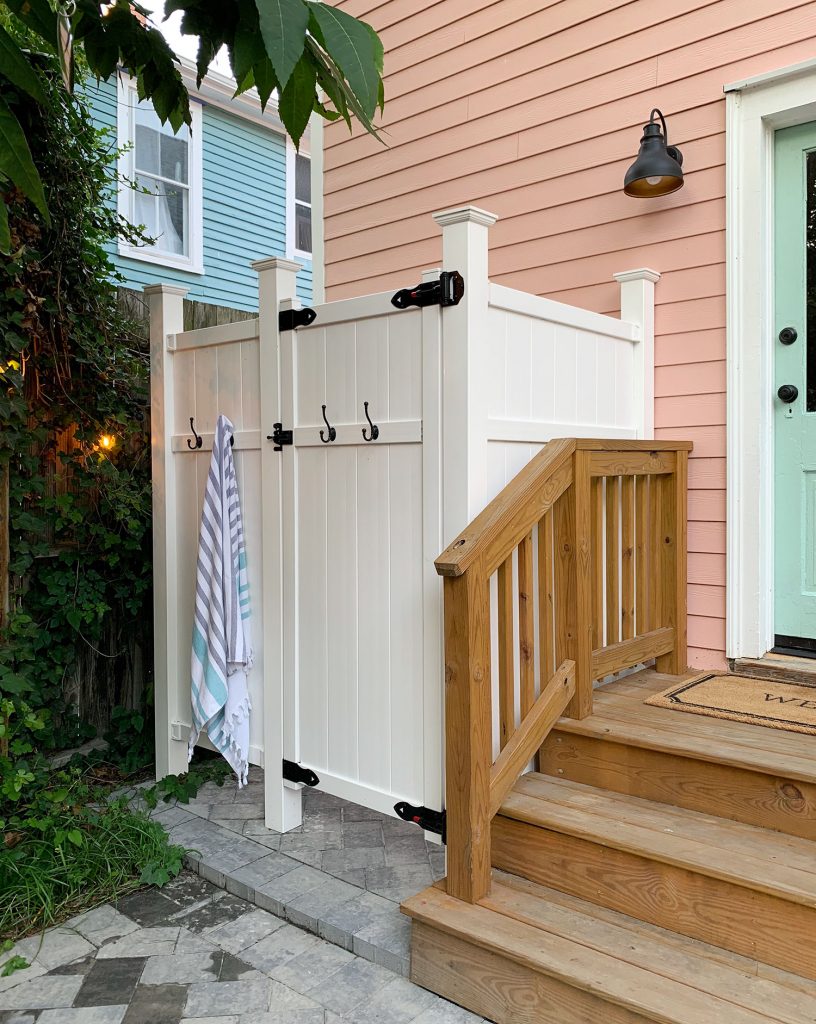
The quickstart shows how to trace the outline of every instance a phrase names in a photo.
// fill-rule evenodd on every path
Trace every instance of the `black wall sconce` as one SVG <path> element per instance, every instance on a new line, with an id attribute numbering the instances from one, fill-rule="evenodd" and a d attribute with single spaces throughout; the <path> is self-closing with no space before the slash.
<path id="1" fill-rule="evenodd" d="M 661 111 L 656 108 L 651 111 L 649 123 L 644 126 L 638 156 L 626 173 L 624 181 L 624 192 L 631 197 L 648 198 L 665 195 L 680 189 L 684 183 L 682 167 L 683 158 L 679 148 L 668 145 L 668 136 L 665 119 Z M 655 117 L 659 118 L 660 124 L 656 122 Z"/>

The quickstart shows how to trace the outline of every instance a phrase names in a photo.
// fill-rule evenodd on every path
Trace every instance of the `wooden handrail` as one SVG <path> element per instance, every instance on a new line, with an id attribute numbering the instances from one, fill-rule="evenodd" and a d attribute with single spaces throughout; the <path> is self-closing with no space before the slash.
<path id="1" fill-rule="evenodd" d="M 549 442 L 437 559 L 436 568 L 445 581 L 446 738 L 448 893 L 474 903 L 489 891 L 491 871 L 490 834 L 492 819 L 562 713 L 580 719 L 592 713 L 592 681 L 653 658 L 659 671 L 678 673 L 686 667 L 686 535 L 687 463 L 691 442 L 598 440 L 566 438 Z M 498 699 L 493 698 L 491 671 L 491 578 L 496 575 Z"/>

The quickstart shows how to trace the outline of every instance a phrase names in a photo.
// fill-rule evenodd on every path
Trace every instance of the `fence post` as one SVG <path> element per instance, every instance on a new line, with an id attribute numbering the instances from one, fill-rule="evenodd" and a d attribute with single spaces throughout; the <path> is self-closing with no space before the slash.
<path id="1" fill-rule="evenodd" d="M 474 206 L 467 206 L 432 214 L 443 233 L 443 269 L 459 271 L 464 276 L 465 290 L 461 303 L 442 310 L 443 396 L 443 477 L 444 481 L 443 542 L 449 544 L 486 503 L 487 491 L 485 448 L 487 427 L 489 358 L 488 353 L 488 229 L 498 220 L 497 216 Z"/>
<path id="2" fill-rule="evenodd" d="M 285 401 L 282 392 L 281 354 L 278 315 L 282 302 L 296 296 L 296 276 L 301 264 L 279 257 L 254 261 L 251 265 L 258 275 L 259 297 L 259 348 L 261 467 L 263 617 L 262 625 L 264 642 L 263 688 L 264 697 L 263 720 L 265 806 L 265 821 L 268 828 L 283 832 L 301 826 L 301 791 L 285 785 L 282 775 L 282 759 L 298 760 L 296 680 L 284 662 L 284 635 L 294 636 L 294 608 L 284 606 L 284 582 L 283 517 L 294 510 L 294 500 L 283 491 L 282 459 L 295 457 L 291 451 L 276 452 L 267 437 L 273 433 L 273 424 L 282 419 Z M 286 593 L 295 593 L 290 586 Z"/>
<path id="3" fill-rule="evenodd" d="M 633 374 L 633 398 L 635 413 L 636 435 L 638 439 L 650 439 L 654 437 L 654 285 L 661 278 L 658 272 L 645 268 L 613 274 L 620 287 L 621 320 L 637 325 L 640 329 L 640 340 L 635 344 Z"/>
<path id="4" fill-rule="evenodd" d="M 173 347 L 174 336 L 183 331 L 185 287 L 158 283 L 143 288 L 149 307 L 150 349 L 154 598 L 154 680 L 156 776 L 159 780 L 169 774 L 183 773 L 187 767 L 187 736 L 171 736 L 172 723 L 190 715 L 181 713 L 180 698 L 182 692 L 189 694 L 189 676 L 179 677 L 182 668 L 177 659 L 179 596 L 178 543 L 176 535 L 176 481 L 173 463 L 172 438 L 175 422 L 175 399 Z"/>

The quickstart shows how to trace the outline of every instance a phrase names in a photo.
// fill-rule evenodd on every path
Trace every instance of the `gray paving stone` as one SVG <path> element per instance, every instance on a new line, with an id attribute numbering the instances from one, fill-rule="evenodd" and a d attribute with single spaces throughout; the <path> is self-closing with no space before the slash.
<path id="1" fill-rule="evenodd" d="M 195 953 L 201 954 L 206 953 L 213 953 L 218 951 L 219 947 L 208 939 L 205 935 L 192 932 L 181 926 L 175 949 L 175 955 L 183 955 Z"/>
<path id="2" fill-rule="evenodd" d="M 343 837 L 343 847 L 348 849 L 384 846 L 384 835 L 381 823 L 377 821 L 345 821 L 342 827 Z"/>
<path id="3" fill-rule="evenodd" d="M 322 883 L 289 901 L 285 907 L 286 917 L 295 924 L 317 932 L 319 921 L 329 909 L 347 902 L 359 896 L 359 889 L 349 883 L 333 878 L 326 878 Z"/>
<path id="4" fill-rule="evenodd" d="M 220 966 L 218 972 L 218 982 L 259 979 L 264 977 L 261 973 L 233 955 L 224 951 L 219 951 L 216 955 L 216 959 L 220 958 Z"/>
<path id="5" fill-rule="evenodd" d="M 338 871 L 332 872 L 332 876 L 355 886 L 361 889 L 365 890 L 365 868 L 361 868 L 344 871 Z"/>
<path id="6" fill-rule="evenodd" d="M 281 853 L 291 856 L 296 856 L 299 851 L 321 851 L 329 849 L 341 849 L 343 844 L 343 832 L 339 830 L 324 830 L 305 833 L 290 833 L 280 836 L 279 848 Z"/>
<path id="7" fill-rule="evenodd" d="M 151 819 L 160 823 L 166 828 L 170 828 L 194 817 L 193 812 L 189 811 L 182 805 L 176 805 L 168 807 L 164 807 L 160 804 L 150 815 Z"/>
<path id="8" fill-rule="evenodd" d="M 194 982 L 217 981 L 221 964 L 221 958 L 219 954 L 208 953 L 200 954 L 192 953 L 151 957 L 147 959 L 141 979 L 141 985 L 184 984 L 190 984 Z"/>
<path id="9" fill-rule="evenodd" d="M 344 822 L 355 821 L 381 821 L 390 817 L 375 810 L 351 803 L 344 803 L 342 811 Z"/>
<path id="10" fill-rule="evenodd" d="M 140 958 L 115 958 L 103 960 L 97 959 L 92 965 L 74 1001 L 75 1006 L 82 1007 L 105 1006 L 115 1004 L 127 1005 L 131 998 L 142 973 L 145 961 Z M 172 957 L 160 957 L 155 959 L 167 960 L 176 959 Z"/>
<path id="11" fill-rule="evenodd" d="M 37 1015 L 37 1011 L 7 1011 L 0 1010 L 0 1024 L 35 1024 Z"/>
<path id="12" fill-rule="evenodd" d="M 21 955 L 32 964 L 36 962 L 48 971 L 84 957 L 93 952 L 95 947 L 81 935 L 67 927 L 58 927 L 23 940 L 15 947 L 17 955 Z"/>
<path id="13" fill-rule="evenodd" d="M 357 931 L 353 940 L 353 951 L 396 973 L 407 976 L 410 964 L 410 942 L 411 928 L 410 921 L 395 908 L 393 913 L 379 917 Z"/>
<path id="14" fill-rule="evenodd" d="M 337 831 L 341 830 L 342 824 L 342 811 L 339 809 L 330 809 L 328 810 L 321 810 L 317 812 L 304 815 L 301 830 L 302 834 L 306 834 L 323 831 Z"/>
<path id="15" fill-rule="evenodd" d="M 205 932 L 209 929 L 223 923 L 233 921 L 252 910 L 252 905 L 230 893 L 219 891 L 213 898 L 202 904 L 195 905 L 177 916 L 175 920 L 180 926 L 194 933 L 199 934 Z"/>
<path id="16" fill-rule="evenodd" d="M 348 1020 L 358 1024 L 407 1024 L 412 1021 L 422 1012 L 440 1002 L 439 997 L 413 984 L 406 979 L 393 978 L 376 992 L 365 1004 L 357 1007 L 347 1014 Z"/>
<path id="17" fill-rule="evenodd" d="M 43 1011 L 38 1019 L 38 1024 L 121 1024 L 127 1009 L 127 1005 L 110 1005 L 106 1006 L 83 1007 L 78 1009 L 48 1009 Z"/>
<path id="18" fill-rule="evenodd" d="M 157 889 L 151 888 L 132 893 L 118 900 L 115 906 L 123 914 L 143 927 L 156 925 L 166 922 L 169 917 L 180 909 L 176 903 Z"/>
<path id="19" fill-rule="evenodd" d="M 267 829 L 263 820 L 249 820 L 244 823 L 242 831 L 243 835 L 263 845 L 269 849 L 278 849 L 281 841 L 281 834 L 269 829 Z"/>
<path id="20" fill-rule="evenodd" d="M 108 904 L 93 909 L 69 921 L 68 925 L 97 947 L 113 939 L 121 937 L 138 929 L 139 925 L 119 911 L 113 905 Z"/>
<path id="21" fill-rule="evenodd" d="M 384 848 L 380 847 L 356 849 L 328 850 L 323 853 L 322 862 L 322 869 L 330 873 L 336 871 L 345 871 L 354 869 L 384 866 L 385 862 Z"/>
<path id="22" fill-rule="evenodd" d="M 286 855 L 299 863 L 321 870 L 323 850 L 317 849 L 302 849 L 294 851 L 288 851 Z"/>
<path id="23" fill-rule="evenodd" d="M 435 1005 L 418 1015 L 411 1024 L 485 1024 L 483 1018 L 455 1004 L 440 1000 Z"/>
<path id="24" fill-rule="evenodd" d="M 309 995 L 328 1009 L 342 1015 L 346 1014 L 362 1004 L 366 1004 L 379 990 L 394 980 L 393 974 L 385 969 L 365 960 L 356 958 L 310 990 Z"/>
<path id="25" fill-rule="evenodd" d="M 203 853 L 201 859 L 213 868 L 224 873 L 231 873 L 264 857 L 269 855 L 268 849 L 262 845 L 212 823 L 209 823 L 211 828 L 219 830 L 218 843 L 213 849 Z M 225 842 L 224 836 L 229 837 Z"/>
<path id="26" fill-rule="evenodd" d="M 221 820 L 232 819 L 237 819 L 248 820 L 253 819 L 258 820 L 264 818 L 264 809 L 262 805 L 257 805 L 246 803 L 234 803 L 230 804 L 218 804 L 213 806 L 213 810 L 210 814 L 210 819 L 216 816 Z"/>
<path id="27" fill-rule="evenodd" d="M 393 903 L 372 893 L 363 892 L 351 900 L 327 909 L 321 916 L 318 928 L 319 934 L 324 938 L 343 946 L 348 949 L 352 949 L 354 936 L 361 933 L 363 929 L 384 915 L 392 915 L 396 910 Z"/>
<path id="28" fill-rule="evenodd" d="M 214 943 L 222 949 L 236 955 L 244 949 L 284 926 L 285 922 L 281 919 L 266 911 L 256 908 L 234 919 L 207 929 L 202 933 L 209 941 Z"/>
<path id="29" fill-rule="evenodd" d="M 213 823 L 239 836 L 243 836 L 243 828 L 247 821 L 242 818 L 233 818 L 235 819 L 217 817 L 208 819 Z M 255 841 L 254 836 L 252 841 Z"/>
<path id="30" fill-rule="evenodd" d="M 166 985 L 148 986 L 138 985 L 123 1020 L 123 1024 L 176 1024 L 183 1015 L 183 1011 L 187 997 L 187 986 L 183 985 L 167 984 Z"/>
<path id="31" fill-rule="evenodd" d="M 241 958 L 257 969 L 270 975 L 275 969 L 307 950 L 314 950 L 320 943 L 320 939 L 292 925 L 285 926 L 241 952 Z"/>
<path id="32" fill-rule="evenodd" d="M 400 903 L 431 885 L 433 880 L 429 864 L 407 864 L 390 867 L 372 867 L 366 869 L 366 886 L 369 891 Z"/>
<path id="33" fill-rule="evenodd" d="M 90 972 L 96 960 L 96 953 L 94 952 L 81 959 L 65 964 L 53 969 L 49 973 L 53 975 L 80 975 L 84 977 Z"/>
<path id="34" fill-rule="evenodd" d="M 182 1019 L 179 1024 L 239 1024 L 240 1019 L 238 1015 L 226 1015 L 228 1016 L 189 1018 Z"/>
<path id="35" fill-rule="evenodd" d="M 327 942 L 321 942 L 270 971 L 271 977 L 297 992 L 305 993 L 354 959 L 351 953 Z"/>
<path id="36" fill-rule="evenodd" d="M 284 916 L 286 905 L 299 896 L 312 890 L 325 882 L 326 877 L 322 871 L 303 865 L 256 886 L 254 900 L 260 907 L 280 916 Z"/>
<path id="37" fill-rule="evenodd" d="M 161 955 L 169 955 L 174 952 L 179 933 L 179 927 L 161 927 L 143 928 L 104 945 L 98 951 L 98 959 L 104 959 L 122 957 L 143 957 Z"/>
<path id="38" fill-rule="evenodd" d="M 221 786 L 214 782 L 208 782 L 199 788 L 196 796 L 196 800 L 213 804 L 218 803 L 227 803 L 231 804 L 235 801 L 238 790 L 235 784 L 228 780 Z"/>
<path id="39" fill-rule="evenodd" d="M 34 1010 L 48 1008 L 58 1008 L 71 1006 L 84 980 L 82 976 L 47 975 L 25 982 L 3 993 L 3 1008 L 9 1010 Z"/>
<path id="40" fill-rule="evenodd" d="M 415 837 L 389 837 L 385 844 L 385 855 L 386 865 L 391 866 L 406 864 L 429 864 L 430 860 L 426 844 L 421 834 Z"/>
<path id="41" fill-rule="evenodd" d="M 261 1011 L 265 1012 L 269 1008 L 271 993 L 271 983 L 268 979 L 247 981 L 223 982 L 207 982 L 192 984 L 188 990 L 184 1013 L 188 1017 L 215 1016 L 226 1014 L 240 1006 L 242 1015 Z"/>
<path id="42" fill-rule="evenodd" d="M 246 1015 L 241 1017 L 240 1024 L 324 1024 L 325 1016 L 322 1008 L 315 1007 L 310 1009 L 290 1009 L 267 1013 Z"/>
<path id="43" fill-rule="evenodd" d="M 242 898 L 251 900 L 255 891 L 274 879 L 280 876 L 297 869 L 298 865 L 293 860 L 275 852 L 263 848 L 264 856 L 243 867 L 230 872 L 229 887 L 230 891 Z"/>
<path id="44" fill-rule="evenodd" d="M 11 974 L 4 977 L 0 975 L 0 1001 L 2 998 L 3 993 L 27 981 L 32 981 L 46 973 L 46 969 L 42 965 L 29 962 L 29 967 L 17 969 Z M 0 970 L 11 957 L 17 955 L 15 946 L 6 954 L 0 955 Z"/>
<path id="45" fill-rule="evenodd" d="M 162 888 L 162 893 L 182 907 L 189 907 L 215 897 L 219 892 L 218 888 L 191 871 L 184 871 Z"/>

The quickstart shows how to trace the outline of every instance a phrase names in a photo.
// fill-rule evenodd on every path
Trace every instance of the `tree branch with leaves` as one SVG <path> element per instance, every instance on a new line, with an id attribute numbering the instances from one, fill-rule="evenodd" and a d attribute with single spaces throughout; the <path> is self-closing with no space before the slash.
<path id="1" fill-rule="evenodd" d="M 383 45 L 371 26 L 326 3 L 309 0 L 166 0 L 165 16 L 180 10 L 182 34 L 198 37 L 197 74 L 199 85 L 219 51 L 226 46 L 237 87 L 236 96 L 256 88 L 263 109 L 276 93 L 280 120 L 297 146 L 313 112 L 328 120 L 344 119 L 351 131 L 353 119 L 378 138 L 373 118 L 383 105 Z M 189 99 L 176 56 L 159 30 L 150 24 L 147 11 L 131 0 L 101 4 L 95 0 L 0 0 L 0 149 L 0 193 L 16 186 L 48 221 L 48 203 L 24 133 L 14 110 L 14 93 L 19 89 L 40 104 L 47 100 L 33 52 L 22 47 L 2 23 L 18 22 L 41 49 L 59 56 L 66 87 L 71 89 L 73 60 L 80 49 L 89 72 L 104 81 L 124 67 L 136 80 L 139 99 L 150 99 L 161 121 L 177 129 L 191 121 Z M 9 253 L 10 239 L 6 199 L 0 202 L 0 252 Z"/>

